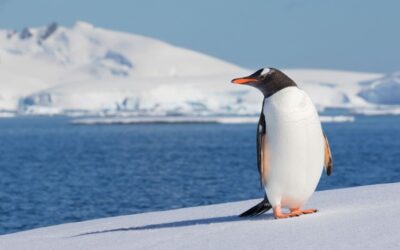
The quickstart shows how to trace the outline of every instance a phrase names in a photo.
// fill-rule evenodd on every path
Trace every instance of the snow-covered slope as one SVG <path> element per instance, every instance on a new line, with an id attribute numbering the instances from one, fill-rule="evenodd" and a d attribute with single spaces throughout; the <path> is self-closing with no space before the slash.
<path id="1" fill-rule="evenodd" d="M 286 70 L 285 72 L 290 76 L 308 93 L 309 93 L 313 100 L 319 108 L 332 107 L 351 108 L 358 107 L 368 106 L 372 105 L 358 95 L 358 94 L 362 87 L 360 83 L 382 76 L 383 74 L 354 72 L 333 70 Z"/>
<path id="2" fill-rule="evenodd" d="M 359 94 L 363 98 L 367 101 L 378 104 L 396 105 L 400 105 L 400 72 L 394 72 L 394 73 L 378 79 L 364 83 L 365 86 Z"/>
<path id="3" fill-rule="evenodd" d="M 32 250 L 61 249 L 400 249 L 400 217 L 398 216 L 400 207 L 400 183 L 316 192 L 307 206 L 319 208 L 319 213 L 287 219 L 274 220 L 272 214 L 268 213 L 261 216 L 247 219 L 237 217 L 238 214 L 259 201 L 254 200 L 149 213 L 94 220 L 90 221 L 60 225 L 7 235 L 0 236 L 0 243 L 1 249 L 28 249 Z"/>
<path id="4" fill-rule="evenodd" d="M 230 115 L 255 114 L 259 112 L 261 95 L 254 89 L 230 84 L 232 78 L 250 73 L 250 71 L 212 57 L 168 44 L 158 40 L 137 35 L 103 29 L 84 22 L 78 22 L 72 27 L 63 27 L 53 23 L 45 27 L 27 28 L 19 32 L 0 30 L 0 112 L 10 111 L 19 114 L 57 114 L 61 113 L 80 114 L 168 115 L 173 114 L 208 115 L 226 114 Z M 321 110 L 327 107 L 341 107 L 345 108 L 374 107 L 380 104 L 399 104 L 391 102 L 387 103 L 388 97 L 380 98 L 371 97 L 368 87 L 376 85 L 373 80 L 384 76 L 382 74 L 349 72 L 326 70 L 290 70 L 283 70 L 293 78 L 308 92 Z M 398 91 L 392 91 L 392 85 L 379 88 L 379 96 L 389 95 L 393 99 L 398 99 Z"/>
<path id="5" fill-rule="evenodd" d="M 47 27 L 33 28 L 26 28 L 22 32 L 0 31 L 0 91 L 0 109 L 28 112 L 75 110 L 86 110 L 93 111 L 126 109 L 130 110 L 171 109 L 184 104 L 176 91 L 183 95 L 187 95 L 184 101 L 193 99 L 196 103 L 196 97 L 206 93 L 200 93 L 190 85 L 201 82 L 204 89 L 211 88 L 215 92 L 217 88 L 213 88 L 213 84 L 217 82 L 226 82 L 237 73 L 242 74 L 246 71 L 233 65 L 199 53 L 170 45 L 161 41 L 137 35 L 111 31 L 95 27 L 88 23 L 78 22 L 71 28 L 62 27 L 52 24 Z M 159 108 L 161 102 L 163 107 Z"/>

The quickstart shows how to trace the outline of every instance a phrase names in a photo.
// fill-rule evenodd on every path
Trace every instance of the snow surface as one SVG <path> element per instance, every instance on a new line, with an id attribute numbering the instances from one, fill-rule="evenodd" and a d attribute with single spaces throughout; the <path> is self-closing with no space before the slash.
<path id="1" fill-rule="evenodd" d="M 400 115 L 400 108 L 399 106 L 395 107 L 379 106 L 375 107 L 369 108 L 355 108 L 350 111 L 354 114 L 363 115 L 375 115 L 373 116 L 380 115 Z"/>
<path id="2" fill-rule="evenodd" d="M 138 35 L 103 29 L 84 22 L 78 22 L 71 27 L 63 27 L 53 23 L 45 27 L 27 28 L 20 32 L 0 29 L 0 112 L 12 112 L 18 115 L 25 114 L 107 115 L 128 114 L 132 116 L 149 115 L 254 115 L 259 113 L 262 95 L 255 89 L 229 83 L 232 78 L 247 75 L 256 69 L 248 70 L 203 54 L 174 46 L 158 40 Z M 327 108 L 346 108 L 351 109 L 380 107 L 384 104 L 386 109 L 399 108 L 400 95 L 397 82 L 393 84 L 383 83 L 376 87 L 375 79 L 385 79 L 383 74 L 310 69 L 283 70 L 308 92 L 319 110 Z"/>
<path id="3" fill-rule="evenodd" d="M 400 72 L 395 72 L 379 79 L 363 83 L 367 86 L 361 90 L 359 94 L 362 97 L 366 100 L 373 103 L 381 104 L 396 105 L 400 105 Z"/>
<path id="4" fill-rule="evenodd" d="M 28 249 L 32 250 L 61 249 L 400 249 L 400 218 L 399 214 L 400 204 L 400 183 L 395 183 L 325 191 L 315 193 L 307 205 L 319 209 L 319 213 L 287 219 L 275 220 L 270 212 L 261 216 L 247 219 L 240 218 L 236 216 L 260 200 L 253 200 L 148 213 L 115 217 L 48 227 L 23 232 L 0 236 L 0 243 L 1 249 Z"/>
<path id="5" fill-rule="evenodd" d="M 162 116 L 156 117 L 152 116 L 142 117 L 123 117 L 119 116 L 117 117 L 105 117 L 79 118 L 71 121 L 72 124 L 88 125 L 101 124 L 129 124 L 152 123 L 213 123 L 230 124 L 253 123 L 257 123 L 260 117 L 256 116 L 246 116 L 224 117 L 202 116 L 204 117 L 196 116 Z M 319 116 L 321 122 L 351 122 L 355 121 L 355 117 L 351 116 Z"/>

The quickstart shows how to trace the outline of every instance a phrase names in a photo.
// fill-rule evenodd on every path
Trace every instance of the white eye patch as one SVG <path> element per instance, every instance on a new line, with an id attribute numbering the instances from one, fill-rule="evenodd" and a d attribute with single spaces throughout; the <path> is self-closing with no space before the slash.
<path id="1" fill-rule="evenodd" d="M 271 70 L 270 68 L 264 68 L 260 75 L 264 75 L 268 74 Z"/>

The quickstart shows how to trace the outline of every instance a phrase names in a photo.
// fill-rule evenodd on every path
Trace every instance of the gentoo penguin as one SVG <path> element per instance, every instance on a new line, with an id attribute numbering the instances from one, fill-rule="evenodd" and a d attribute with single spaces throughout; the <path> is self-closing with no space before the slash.
<path id="1" fill-rule="evenodd" d="M 257 129 L 257 161 L 261 184 L 265 191 L 265 199 L 239 216 L 258 216 L 272 208 L 275 219 L 297 216 L 317 212 L 317 209 L 301 209 L 316 189 L 324 166 L 328 175 L 331 175 L 333 168 L 332 156 L 327 138 L 323 133 L 317 111 L 308 95 L 298 87 L 296 83 L 281 71 L 274 68 L 265 68 L 257 71 L 250 76 L 233 79 L 231 83 L 248 85 L 256 88 L 262 92 L 264 96 L 261 113 Z M 288 208 L 291 212 L 283 213 L 281 208 Z"/>

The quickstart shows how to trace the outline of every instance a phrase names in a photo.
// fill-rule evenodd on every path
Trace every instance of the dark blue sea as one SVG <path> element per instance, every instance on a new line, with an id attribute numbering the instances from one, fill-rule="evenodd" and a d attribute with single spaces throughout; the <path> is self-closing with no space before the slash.
<path id="1" fill-rule="evenodd" d="M 23 118 L 0 119 L 0 234 L 9 233 L 44 226 L 104 217 L 241 200 L 262 197 L 263 193 L 259 185 L 255 153 L 255 124 L 163 124 L 129 125 L 71 125 L 68 118 L 27 117 Z M 400 117 L 392 116 L 366 117 L 360 116 L 352 123 L 324 123 L 323 127 L 330 140 L 333 153 L 335 167 L 333 177 L 323 176 L 318 188 L 320 190 L 400 181 Z"/>

